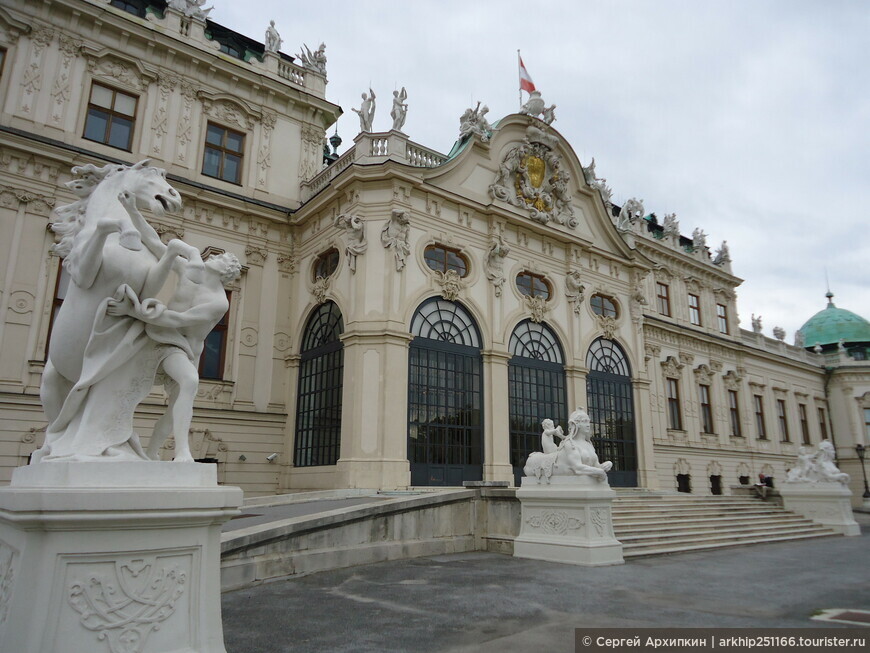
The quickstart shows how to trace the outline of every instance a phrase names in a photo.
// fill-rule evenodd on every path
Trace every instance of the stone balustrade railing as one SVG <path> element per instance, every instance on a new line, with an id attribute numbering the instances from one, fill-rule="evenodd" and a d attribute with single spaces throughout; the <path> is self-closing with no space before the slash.
<path id="1" fill-rule="evenodd" d="M 326 186 L 334 178 L 353 163 L 367 164 L 380 163 L 391 160 L 417 167 L 435 167 L 444 163 L 448 159 L 445 155 L 410 141 L 406 135 L 397 131 L 381 133 L 360 133 L 354 140 L 354 146 L 342 155 L 332 164 L 302 184 L 303 201 L 307 201 Z"/>
<path id="2" fill-rule="evenodd" d="M 742 342 L 747 345 L 764 351 L 780 355 L 798 361 L 819 367 L 824 365 L 829 364 L 824 356 L 798 346 L 792 345 L 780 340 L 768 337 L 763 334 L 741 329 L 740 332 Z"/>

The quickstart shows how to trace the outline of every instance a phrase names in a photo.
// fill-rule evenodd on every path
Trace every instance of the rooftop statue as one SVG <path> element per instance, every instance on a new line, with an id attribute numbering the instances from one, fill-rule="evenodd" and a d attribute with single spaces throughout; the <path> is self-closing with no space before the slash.
<path id="1" fill-rule="evenodd" d="M 182 12 L 185 16 L 204 21 L 206 20 L 213 7 L 201 8 L 208 0 L 169 0 L 167 5 L 171 8 Z"/>
<path id="2" fill-rule="evenodd" d="M 751 316 L 751 321 L 752 329 L 754 333 L 759 334 L 762 332 L 762 316 L 756 317 L 753 313 Z"/>
<path id="3" fill-rule="evenodd" d="M 642 201 L 635 198 L 631 198 L 624 203 L 616 220 L 616 228 L 622 231 L 630 231 L 633 224 L 644 216 L 645 210 Z"/>
<path id="4" fill-rule="evenodd" d="M 781 327 L 775 326 L 772 331 L 775 338 L 781 341 L 785 341 L 786 331 Z"/>
<path id="5" fill-rule="evenodd" d="M 706 235 L 701 228 L 695 228 L 692 235 L 693 247 L 694 251 L 698 251 L 702 252 L 705 251 L 706 245 Z"/>
<path id="6" fill-rule="evenodd" d="M 803 482 L 813 483 L 828 482 L 834 482 L 847 485 L 850 479 L 849 475 L 840 471 L 835 463 L 835 449 L 828 439 L 820 441 L 817 452 L 811 452 L 805 447 L 800 446 L 797 463 L 788 473 L 786 481 L 790 483 Z"/>
<path id="7" fill-rule="evenodd" d="M 584 177 L 588 185 L 593 188 L 598 190 L 601 195 L 605 205 L 609 212 L 611 205 L 612 191 L 606 183 L 606 179 L 597 177 L 595 160 L 593 156 L 589 167 L 583 168 Z"/>
<path id="8" fill-rule="evenodd" d="M 312 70 L 326 76 L 326 69 L 327 59 L 325 53 L 325 44 L 321 43 L 318 49 L 313 52 L 309 49 L 307 45 L 303 44 L 303 51 L 297 55 L 305 68 Z"/>
<path id="9" fill-rule="evenodd" d="M 393 91 L 393 106 L 390 114 L 393 120 L 392 130 L 401 131 L 406 119 L 408 106 L 405 102 L 407 98 L 407 93 L 405 87 L 402 87 L 401 91 Z"/>
<path id="10" fill-rule="evenodd" d="M 463 139 L 472 134 L 478 135 L 483 142 L 488 142 L 492 133 L 492 125 L 486 120 L 485 115 L 489 110 L 487 106 L 478 102 L 474 109 L 469 108 L 464 112 L 460 118 L 460 129 L 459 138 Z"/>
<path id="11" fill-rule="evenodd" d="M 680 235 L 679 228 L 679 224 L 674 213 L 670 213 L 665 215 L 663 219 L 663 236 L 670 236 L 679 239 Z"/>
<path id="12" fill-rule="evenodd" d="M 361 96 L 363 100 L 359 109 L 352 108 L 352 111 L 358 114 L 360 122 L 360 133 L 370 133 L 372 130 L 373 121 L 376 105 L 376 95 L 370 87 L 369 91 L 370 95 L 368 97 L 365 92 Z"/>
<path id="13" fill-rule="evenodd" d="M 283 42 L 275 26 L 275 21 L 270 19 L 270 23 L 266 30 L 265 37 L 265 51 L 276 53 L 278 52 Z"/>
<path id="14" fill-rule="evenodd" d="M 551 105 L 550 107 L 546 107 L 539 91 L 535 90 L 530 92 L 529 98 L 521 108 L 519 113 L 539 118 L 549 125 L 555 120 L 555 111 L 556 105 Z"/>
<path id="15" fill-rule="evenodd" d="M 723 241 L 721 245 L 717 250 L 714 257 L 713 262 L 716 265 L 722 265 L 731 262 L 730 252 L 727 243 L 727 241 Z"/>
<path id="16" fill-rule="evenodd" d="M 157 422 L 149 451 L 155 457 L 162 437 L 175 432 L 179 462 L 192 460 L 186 441 L 198 379 L 196 364 L 206 336 L 227 310 L 222 281 L 238 275 L 241 267 L 231 254 L 203 263 L 197 250 L 176 239 L 165 246 L 138 210 L 146 207 L 158 214 L 181 209 L 180 194 L 166 182 L 164 171 L 150 166 L 147 160 L 133 166 L 109 165 L 99 168 L 92 165 L 73 168 L 75 179 L 67 184 L 81 199 L 57 210 L 60 220 L 51 226 L 61 239 L 54 250 L 63 258 L 71 279 L 67 297 L 55 320 L 40 394 L 48 421 L 45 443 L 33 456 L 33 463 L 48 461 L 117 460 L 148 460 L 133 429 L 134 410 L 150 391 L 160 370 L 172 400 L 167 414 Z M 154 300 L 171 268 L 181 278 L 168 306 Z"/>
<path id="17" fill-rule="evenodd" d="M 534 452 L 529 455 L 523 473 L 529 477 L 535 477 L 540 484 L 542 476 L 548 483 L 551 476 L 588 475 L 600 482 L 607 484 L 606 472 L 612 468 L 612 462 L 600 463 L 591 441 L 592 431 L 590 418 L 583 409 L 579 408 L 570 415 L 568 436 L 564 436 L 561 427 L 554 427 L 552 420 L 547 419 L 542 422 L 542 452 Z M 561 439 L 557 446 L 554 436 Z"/>

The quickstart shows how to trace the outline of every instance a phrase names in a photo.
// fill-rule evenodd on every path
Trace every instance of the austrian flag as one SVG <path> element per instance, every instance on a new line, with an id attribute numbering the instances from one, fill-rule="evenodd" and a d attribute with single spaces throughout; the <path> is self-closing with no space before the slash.
<path id="1" fill-rule="evenodd" d="M 519 75 L 520 89 L 528 92 L 529 93 L 536 90 L 535 86 L 525 67 L 521 57 L 518 52 L 519 64 Z"/>

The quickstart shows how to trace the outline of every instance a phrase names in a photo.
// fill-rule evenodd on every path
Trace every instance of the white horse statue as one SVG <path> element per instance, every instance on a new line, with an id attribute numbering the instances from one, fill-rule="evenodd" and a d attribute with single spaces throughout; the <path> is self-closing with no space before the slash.
<path id="1" fill-rule="evenodd" d="M 155 375 L 145 359 L 154 358 L 154 347 L 148 347 L 143 324 L 132 318 L 106 318 L 106 306 L 122 284 L 140 293 L 150 270 L 158 263 L 158 255 L 141 243 L 160 239 L 143 218 L 137 223 L 118 198 L 123 193 L 138 205 L 159 215 L 182 208 L 180 194 L 165 180 L 165 171 L 151 166 L 147 159 L 132 166 L 112 164 L 100 168 L 92 165 L 73 168 L 74 179 L 66 185 L 81 199 L 56 210 L 60 220 L 51 227 L 61 238 L 55 249 L 72 280 L 54 324 L 40 394 L 48 422 L 45 445 L 33 455 L 33 461 L 98 459 L 106 456 L 147 460 L 132 429 L 133 409 L 149 393 Z"/>
<path id="2" fill-rule="evenodd" d="M 552 436 L 561 437 L 561 427 L 553 428 L 552 420 L 543 420 L 542 447 L 546 453 L 534 452 L 529 455 L 523 473 L 529 477 L 535 477 L 540 484 L 542 476 L 548 484 L 551 476 L 588 475 L 600 482 L 607 482 L 606 472 L 612 468 L 612 461 L 600 463 L 591 441 L 592 433 L 590 417 L 582 408 L 577 408 L 569 418 L 569 433 L 556 446 Z"/>

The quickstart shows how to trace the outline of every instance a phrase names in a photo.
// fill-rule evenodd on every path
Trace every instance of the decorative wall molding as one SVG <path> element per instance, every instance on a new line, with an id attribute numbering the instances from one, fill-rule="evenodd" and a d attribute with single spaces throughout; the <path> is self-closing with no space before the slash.
<path id="1" fill-rule="evenodd" d="M 454 301 L 459 297 L 460 293 L 464 286 L 458 273 L 454 269 L 450 269 L 445 272 L 438 270 L 433 271 L 433 275 L 436 281 L 441 288 L 441 294 L 443 298 L 449 301 Z"/>

